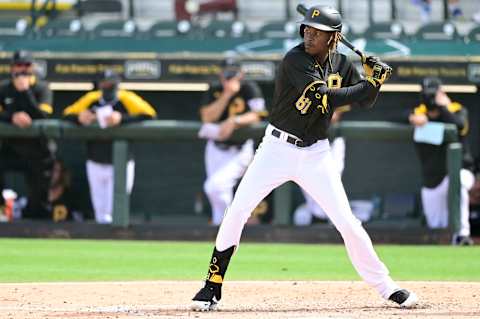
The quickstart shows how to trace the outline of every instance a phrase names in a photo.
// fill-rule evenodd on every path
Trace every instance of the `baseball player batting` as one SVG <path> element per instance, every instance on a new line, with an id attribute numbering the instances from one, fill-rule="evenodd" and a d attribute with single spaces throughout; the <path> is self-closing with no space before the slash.
<path id="1" fill-rule="evenodd" d="M 371 240 L 359 221 L 353 215 L 339 175 L 331 155 L 327 134 L 333 112 L 338 107 L 349 104 L 353 107 L 371 107 L 379 93 L 380 86 L 387 80 L 391 68 L 377 58 L 368 57 L 363 65 L 366 77 L 361 77 L 345 56 L 336 52 L 342 26 L 341 15 L 334 8 L 323 6 L 314 6 L 307 11 L 299 31 L 304 41 L 286 54 L 279 67 L 276 83 L 270 121 L 262 141 L 240 184 L 220 226 L 204 287 L 193 297 L 191 310 L 202 311 L 214 310 L 221 298 L 221 288 L 230 259 L 239 243 L 243 227 L 253 210 L 261 200 L 275 188 L 288 181 L 293 181 L 306 191 L 324 210 L 343 238 L 349 257 L 360 276 L 384 298 L 402 307 L 413 307 L 418 299 L 415 294 L 399 287 L 389 275 L 388 269 L 380 260 L 373 248 Z"/>

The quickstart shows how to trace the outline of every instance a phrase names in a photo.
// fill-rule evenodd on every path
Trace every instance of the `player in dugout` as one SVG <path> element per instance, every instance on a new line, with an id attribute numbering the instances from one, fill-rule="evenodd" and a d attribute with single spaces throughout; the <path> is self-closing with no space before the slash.
<path id="1" fill-rule="evenodd" d="M 98 83 L 98 89 L 89 92 L 64 110 L 64 118 L 86 127 L 96 123 L 102 128 L 106 128 L 156 118 L 156 112 L 152 106 L 135 93 L 127 90 L 119 89 L 121 77 L 112 70 L 107 69 Z M 112 223 L 114 175 L 114 168 L 112 162 L 112 140 L 100 138 L 87 141 L 87 158 L 86 167 L 91 199 L 94 211 L 96 223 L 107 224 Z M 131 193 L 133 186 L 135 165 L 133 154 L 129 154 L 130 158 L 127 165 L 127 192 Z"/>
<path id="2" fill-rule="evenodd" d="M 422 83 L 422 90 L 420 96 L 421 104 L 416 107 L 409 116 L 410 123 L 416 127 L 421 127 L 431 122 L 442 123 L 450 123 L 457 126 L 459 138 L 462 144 L 463 158 L 462 168 L 460 172 L 461 186 L 460 213 L 460 230 L 452 237 L 452 245 L 472 245 L 473 241 L 470 236 L 469 212 L 469 196 L 468 192 L 473 186 L 475 178 L 472 172 L 474 162 L 466 140 L 469 129 L 468 116 L 467 110 L 460 103 L 452 101 L 444 91 L 441 80 L 435 77 L 426 77 Z M 448 206 L 448 192 L 449 180 L 447 172 L 447 143 L 438 144 L 423 141 L 414 143 L 420 160 L 422 173 L 422 183 L 421 196 L 423 209 L 428 228 L 447 228 L 449 219 Z"/>
<path id="3" fill-rule="evenodd" d="M 4 189 L 4 176 L 6 171 L 14 170 L 25 173 L 28 195 L 28 203 L 22 213 L 22 217 L 36 219 L 50 219 L 51 215 L 48 202 L 48 194 L 54 157 L 50 141 L 44 137 L 34 137 L 32 138 L 8 138 L 0 141 L 0 191 Z M 52 113 L 52 95 L 47 84 L 39 80 L 34 71 L 33 55 L 26 51 L 16 51 L 13 55 L 11 66 L 10 79 L 6 80 L 0 84 L 0 121 L 8 123 L 20 128 L 29 128 L 35 120 L 48 118 Z M 0 207 L 5 205 L 3 198 L 0 193 Z"/>
<path id="4" fill-rule="evenodd" d="M 257 123 L 267 115 L 264 98 L 259 86 L 256 82 L 243 80 L 244 74 L 241 69 L 240 62 L 234 57 L 228 57 L 223 63 L 223 68 L 219 75 L 220 83 L 214 83 L 206 93 L 202 102 L 200 113 L 203 124 L 199 133 L 200 137 L 208 139 L 205 152 L 205 162 L 207 178 L 204 184 L 204 189 L 212 208 L 212 225 L 220 225 L 226 209 L 233 199 L 233 190 L 238 181 L 243 175 L 254 154 L 254 141 L 250 139 L 239 141 L 232 140 L 231 136 L 236 129 Z"/>

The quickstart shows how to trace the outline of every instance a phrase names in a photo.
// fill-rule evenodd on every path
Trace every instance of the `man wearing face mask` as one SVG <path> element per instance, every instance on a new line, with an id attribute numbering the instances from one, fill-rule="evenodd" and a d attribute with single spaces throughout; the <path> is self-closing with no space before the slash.
<path id="1" fill-rule="evenodd" d="M 134 93 L 130 91 L 119 89 L 120 76 L 111 70 L 106 70 L 97 85 L 98 89 L 88 93 L 64 110 L 64 118 L 86 127 L 96 123 L 102 128 L 106 128 L 156 118 L 156 112 L 150 104 Z M 86 166 L 92 204 L 94 209 L 96 223 L 107 224 L 112 223 L 113 197 L 114 169 L 112 162 L 112 140 L 99 138 L 87 142 L 87 161 Z M 133 187 L 135 163 L 131 154 L 131 158 L 127 165 L 127 190 L 130 194 Z"/>
<path id="2" fill-rule="evenodd" d="M 10 138 L 0 141 L 0 192 L 4 187 L 4 172 L 10 170 L 17 170 L 25 173 L 28 192 L 28 203 L 23 213 L 23 217 L 46 219 L 52 217 L 48 205 L 48 193 L 53 162 L 53 155 L 49 148 L 49 141 L 41 136 L 40 138 Z M 18 51 L 13 54 L 11 66 L 11 78 L 0 84 L 0 121 L 8 123 L 20 128 L 29 128 L 34 120 L 46 118 L 52 114 L 52 96 L 47 84 L 38 80 L 34 73 L 33 59 L 30 53 L 26 51 Z M 0 207 L 4 205 L 3 198 L 0 193 Z"/>
<path id="3" fill-rule="evenodd" d="M 377 291 L 379 295 L 401 307 L 413 307 L 417 302 L 416 295 L 398 286 L 391 278 L 388 270 L 376 254 L 369 237 L 359 221 L 352 213 L 337 166 L 332 157 L 328 140 L 328 130 L 334 111 L 340 107 L 349 104 L 353 107 L 371 107 L 379 93 L 380 88 L 391 72 L 391 68 L 377 58 L 367 57 L 364 67 L 365 74 L 363 78 L 346 57 L 335 50 L 341 35 L 342 22 L 340 14 L 336 9 L 326 6 L 315 6 L 308 10 L 300 26 L 300 34 L 304 41 L 286 54 L 278 68 L 272 109 L 264 138 L 240 183 L 231 204 L 227 209 L 219 229 L 207 274 L 205 285 L 193 298 L 191 309 L 197 311 L 215 310 L 220 299 L 223 280 L 232 256 L 239 244 L 243 228 L 253 210 L 263 198 L 275 188 L 289 181 L 293 181 L 306 191 L 325 212 L 342 236 L 349 256 L 355 268 L 364 281 Z"/>
<path id="4" fill-rule="evenodd" d="M 469 210 L 469 197 L 468 192 L 474 184 L 473 161 L 466 139 L 469 130 L 468 115 L 467 110 L 461 104 L 450 99 L 443 89 L 441 79 L 434 77 L 428 77 L 422 81 L 422 90 L 420 96 L 421 104 L 417 106 L 409 116 L 410 123 L 416 127 L 420 127 L 430 122 L 449 123 L 456 125 L 458 130 L 458 137 L 462 144 L 463 156 L 463 167 L 460 172 L 461 188 L 460 213 L 460 231 L 452 237 L 452 245 L 472 245 L 473 241 L 470 237 Z M 447 227 L 449 218 L 448 209 L 448 187 L 449 181 L 447 171 L 447 143 L 437 145 L 421 142 L 416 142 L 415 147 L 421 163 L 422 175 L 422 186 L 421 195 L 423 209 L 428 227 L 433 229 Z"/>

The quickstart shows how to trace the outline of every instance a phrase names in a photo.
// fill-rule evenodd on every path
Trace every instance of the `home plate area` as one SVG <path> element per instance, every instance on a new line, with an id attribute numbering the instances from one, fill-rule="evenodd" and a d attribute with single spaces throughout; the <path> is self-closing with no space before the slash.
<path id="1" fill-rule="evenodd" d="M 480 318 L 480 283 L 456 282 L 400 282 L 401 286 L 417 293 L 420 299 L 419 305 L 413 309 L 400 309 L 392 303 L 381 299 L 375 291 L 362 282 L 328 281 L 228 281 L 224 284 L 222 300 L 216 312 L 193 312 L 189 310 L 190 299 L 203 284 L 199 281 L 143 281 L 139 282 L 23 283 L 0 284 L 0 318 L 12 319 L 51 318 L 207 318 L 344 318 Z"/>

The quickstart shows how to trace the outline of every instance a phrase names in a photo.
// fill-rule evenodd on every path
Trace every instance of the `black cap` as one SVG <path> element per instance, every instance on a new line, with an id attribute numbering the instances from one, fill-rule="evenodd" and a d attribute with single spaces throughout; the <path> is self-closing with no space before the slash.
<path id="1" fill-rule="evenodd" d="M 106 69 L 102 74 L 100 78 L 100 82 L 108 82 L 119 83 L 121 79 L 119 74 L 114 71 L 115 70 L 110 69 Z"/>
<path id="2" fill-rule="evenodd" d="M 18 50 L 20 51 L 15 51 L 12 58 L 12 64 L 32 64 L 33 62 L 33 58 L 30 52 L 23 50 Z"/>
<path id="3" fill-rule="evenodd" d="M 442 81 L 437 77 L 427 77 L 423 79 L 422 84 L 422 90 L 423 94 L 430 95 L 434 95 L 439 89 L 442 84 Z"/>
<path id="4" fill-rule="evenodd" d="M 305 26 L 309 26 L 319 30 L 330 32 L 341 32 L 342 28 L 342 19 L 341 15 L 338 10 L 330 6 L 314 6 L 307 11 L 302 21 L 299 22 L 301 23 L 300 30 L 300 34 L 303 38 Z"/>
<path id="5" fill-rule="evenodd" d="M 223 61 L 222 66 L 224 68 L 239 68 L 241 67 L 241 63 L 240 62 L 237 58 L 232 56 L 233 57 L 228 57 Z"/>
<path id="6" fill-rule="evenodd" d="M 224 79 L 230 79 L 238 75 L 241 70 L 241 64 L 237 57 L 235 56 L 230 56 L 226 58 L 225 59 L 222 64 L 223 71 L 222 71 Z"/>

